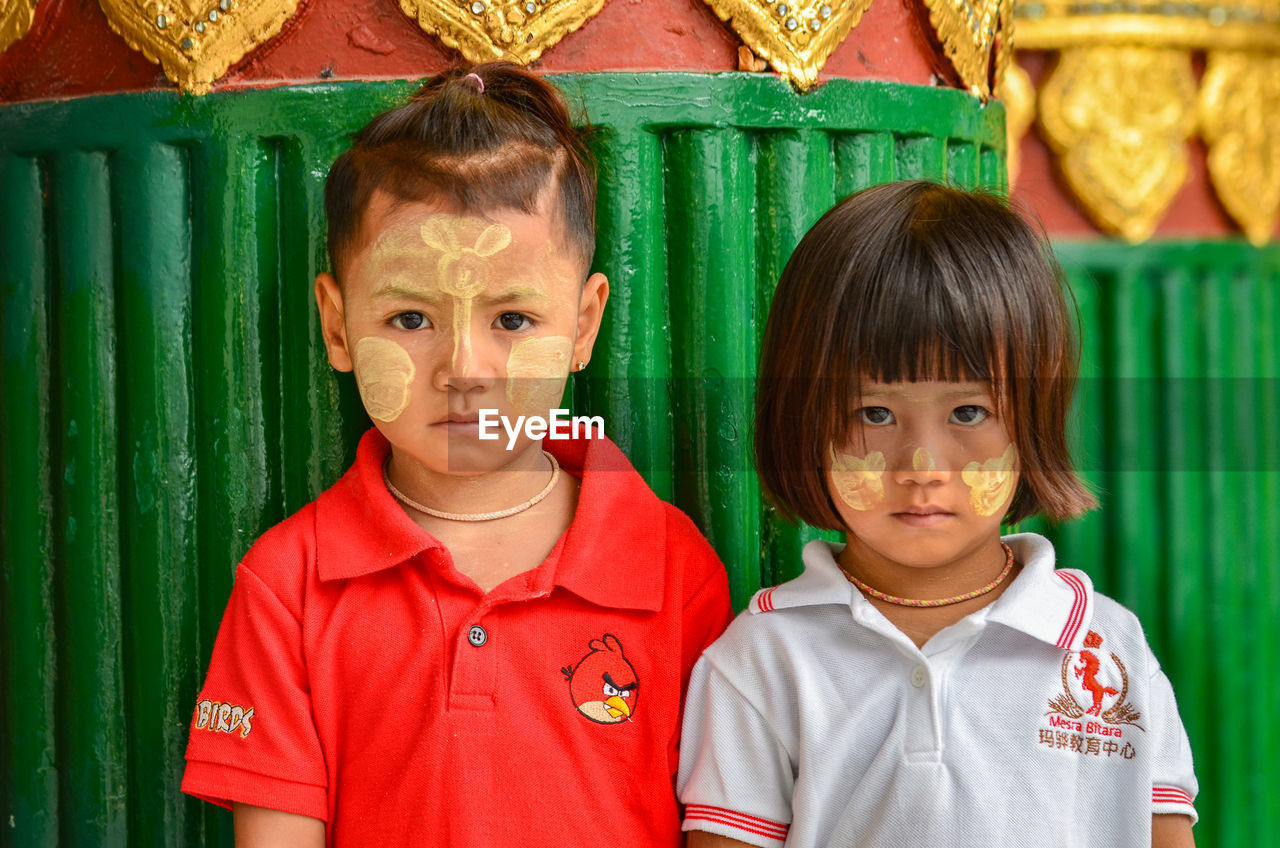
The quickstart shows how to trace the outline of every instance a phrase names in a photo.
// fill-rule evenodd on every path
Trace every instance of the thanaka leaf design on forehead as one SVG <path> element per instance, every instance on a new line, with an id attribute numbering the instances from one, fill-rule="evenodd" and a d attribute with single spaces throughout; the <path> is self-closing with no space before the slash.
<path id="1" fill-rule="evenodd" d="M 468 362 L 471 354 L 469 329 L 473 299 L 489 284 L 492 268 L 488 259 L 506 248 L 512 241 L 511 231 L 503 224 L 472 217 L 439 214 L 429 217 L 420 228 L 421 238 L 426 245 L 441 252 L 438 268 L 440 290 L 458 299 L 453 314 L 454 351 L 451 365 L 456 369 L 460 353 Z"/>
<path id="2" fill-rule="evenodd" d="M 873 451 L 863 458 L 845 454 L 837 455 L 832 448 L 831 453 L 832 462 L 831 476 L 838 496 L 853 509 L 859 511 L 869 510 L 885 496 L 882 476 L 886 466 L 884 454 L 879 451 Z"/>
<path id="3" fill-rule="evenodd" d="M 962 481 L 970 488 L 970 504 L 978 515 L 989 517 L 1006 508 L 1014 489 L 1014 476 L 1013 471 L 1017 455 L 1016 447 L 1011 442 L 1002 455 L 979 463 L 975 461 L 967 464 L 961 472 Z"/>

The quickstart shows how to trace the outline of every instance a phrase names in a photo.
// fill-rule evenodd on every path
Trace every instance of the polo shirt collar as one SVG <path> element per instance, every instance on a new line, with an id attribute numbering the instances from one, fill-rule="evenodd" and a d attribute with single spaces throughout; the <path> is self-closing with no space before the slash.
<path id="1" fill-rule="evenodd" d="M 1066 650 L 1079 650 L 1088 631 L 1094 608 L 1092 582 L 1084 572 L 1071 569 L 1055 569 L 1055 557 L 1051 543 L 1039 534 L 1023 533 L 1003 537 L 1003 541 L 1011 547 L 1023 570 L 994 603 L 974 615 L 984 615 L 988 622 L 1000 623 Z M 751 613 L 768 612 L 777 609 L 828 604 L 855 606 L 867 602 L 845 578 L 836 560 L 844 545 L 818 540 L 806 544 L 803 553 L 804 571 L 800 576 L 779 586 L 763 589 L 754 596 L 749 606 Z"/>
<path id="2" fill-rule="evenodd" d="M 590 602 L 607 607 L 655 611 L 663 607 L 667 532 L 665 508 L 615 444 L 607 438 L 545 441 L 543 446 L 556 457 L 562 468 L 582 481 L 574 519 L 562 539 L 552 568 L 536 569 L 534 592 L 549 592 L 557 584 Z M 391 446 L 374 427 L 362 437 L 354 464 L 334 486 L 320 495 L 316 503 L 317 571 L 320 580 L 350 579 L 395 566 L 434 548 L 444 550 L 444 544 L 413 522 L 386 489 L 381 472 Z"/>

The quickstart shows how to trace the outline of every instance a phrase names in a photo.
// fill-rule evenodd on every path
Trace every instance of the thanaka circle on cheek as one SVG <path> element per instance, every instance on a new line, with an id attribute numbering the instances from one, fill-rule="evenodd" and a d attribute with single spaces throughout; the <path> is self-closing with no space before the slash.
<path id="1" fill-rule="evenodd" d="M 852 509 L 859 511 L 870 510 L 884 498 L 883 474 L 885 469 L 885 457 L 881 451 L 873 451 L 863 458 L 845 454 L 837 455 L 832 448 L 830 474 L 837 496 Z"/>
<path id="2" fill-rule="evenodd" d="M 537 410 L 549 407 L 559 399 L 559 394 L 563 389 L 562 380 L 568 375 L 574 340 L 563 336 L 551 336 L 525 339 L 513 345 L 508 356 L 507 367 L 506 398 L 517 409 Z M 555 397 L 549 396 L 554 391 Z"/>
<path id="3" fill-rule="evenodd" d="M 988 459 L 981 463 L 975 461 L 967 464 L 960 473 L 963 483 L 970 488 L 970 505 L 979 516 L 988 517 L 1004 511 L 1013 494 L 1015 477 L 1014 472 L 1017 456 L 1016 446 L 1010 442 L 1001 456 Z"/>
<path id="4" fill-rule="evenodd" d="M 371 418 L 386 423 L 394 422 L 409 404 L 410 388 L 415 375 L 415 367 L 407 351 L 397 343 L 380 337 L 365 337 L 358 340 L 355 346 L 354 366 L 357 385 L 365 408 Z"/>

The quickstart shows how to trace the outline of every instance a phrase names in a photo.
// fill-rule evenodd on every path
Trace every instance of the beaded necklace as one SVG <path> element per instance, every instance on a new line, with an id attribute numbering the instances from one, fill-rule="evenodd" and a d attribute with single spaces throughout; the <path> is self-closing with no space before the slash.
<path id="1" fill-rule="evenodd" d="M 989 593 L 995 589 L 1003 582 L 1010 572 L 1014 563 L 1014 554 L 1009 546 L 1001 541 L 1001 546 L 1006 554 L 1006 562 L 1004 568 L 996 578 L 986 585 L 978 589 L 958 595 L 946 598 L 925 600 L 903 598 L 882 592 L 869 586 L 842 568 L 842 573 L 853 585 L 870 596 L 889 603 L 906 607 L 925 608 L 947 606 L 976 598 Z"/>
<path id="2" fill-rule="evenodd" d="M 542 490 L 521 504 L 498 511 L 466 514 L 446 512 L 434 509 L 414 501 L 393 485 L 389 478 L 387 463 L 383 464 L 383 479 L 388 490 L 400 503 L 422 513 L 439 518 L 453 521 L 474 522 L 494 520 L 511 516 L 528 510 L 546 498 L 556 485 L 560 474 L 560 467 L 555 457 L 544 449 L 543 454 L 551 462 L 552 472 L 550 480 Z"/>

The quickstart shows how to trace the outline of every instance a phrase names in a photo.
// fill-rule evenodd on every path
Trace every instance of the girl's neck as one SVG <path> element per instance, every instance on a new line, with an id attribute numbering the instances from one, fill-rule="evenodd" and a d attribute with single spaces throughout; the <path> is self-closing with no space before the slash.
<path id="1" fill-rule="evenodd" d="M 870 549 L 851 534 L 838 559 L 841 568 L 871 588 L 900 599 L 926 600 L 949 599 L 985 588 L 1004 571 L 1008 559 L 998 537 L 947 563 L 907 565 L 893 562 Z M 885 601 L 863 591 L 864 597 L 921 649 L 938 632 L 992 603 L 1008 588 L 1021 570 L 1017 560 L 995 588 L 979 596 L 941 606 L 919 607 Z"/>

